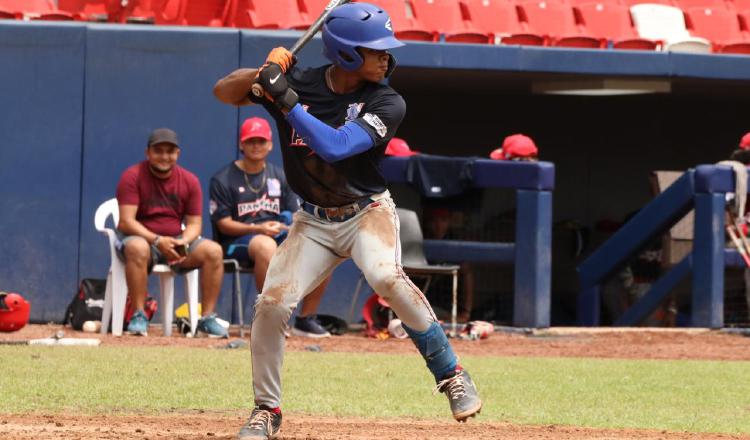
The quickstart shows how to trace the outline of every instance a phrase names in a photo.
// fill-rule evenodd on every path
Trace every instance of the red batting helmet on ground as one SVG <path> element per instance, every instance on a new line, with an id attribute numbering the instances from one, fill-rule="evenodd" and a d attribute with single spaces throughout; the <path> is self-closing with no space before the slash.
<path id="1" fill-rule="evenodd" d="M 14 293 L 0 292 L 0 332 L 11 332 L 19 330 L 28 323 L 30 315 L 30 305 L 19 293 Z"/>

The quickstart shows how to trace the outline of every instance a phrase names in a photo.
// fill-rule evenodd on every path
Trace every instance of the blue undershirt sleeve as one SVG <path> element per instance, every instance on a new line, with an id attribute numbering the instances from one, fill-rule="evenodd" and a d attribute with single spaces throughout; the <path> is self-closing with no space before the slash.
<path id="1" fill-rule="evenodd" d="M 370 149 L 375 143 L 369 133 L 356 123 L 350 121 L 343 126 L 337 129 L 332 128 L 304 110 L 301 105 L 297 103 L 287 115 L 287 120 L 312 150 L 328 163 L 335 162 L 355 155 Z"/>

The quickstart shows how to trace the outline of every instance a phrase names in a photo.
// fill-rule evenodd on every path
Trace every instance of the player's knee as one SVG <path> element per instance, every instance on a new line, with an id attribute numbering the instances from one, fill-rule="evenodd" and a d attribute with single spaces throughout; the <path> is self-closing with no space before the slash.
<path id="1" fill-rule="evenodd" d="M 263 235 L 257 235 L 249 242 L 248 250 L 250 258 L 257 262 L 269 262 L 277 248 L 275 240 L 271 237 Z"/>
<path id="2" fill-rule="evenodd" d="M 138 238 L 134 238 L 127 241 L 123 251 L 127 262 L 141 265 L 142 264 L 146 264 L 150 256 L 150 252 L 151 252 L 149 244 L 144 239 Z"/>
<path id="3" fill-rule="evenodd" d="M 386 299 L 392 295 L 397 289 L 398 285 L 404 281 L 395 265 L 379 266 L 378 269 L 367 274 L 366 277 L 368 284 L 377 292 Z"/>
<path id="4" fill-rule="evenodd" d="M 203 240 L 200 245 L 205 251 L 206 259 L 209 263 L 218 263 L 223 261 L 223 250 L 221 246 L 217 243 L 213 241 L 209 240 Z"/>
<path id="5" fill-rule="evenodd" d="M 255 310 L 256 318 L 260 316 L 274 317 L 285 322 L 288 320 L 291 314 L 291 308 L 285 305 L 281 299 L 264 293 L 264 294 L 259 295 L 255 303 Z"/>

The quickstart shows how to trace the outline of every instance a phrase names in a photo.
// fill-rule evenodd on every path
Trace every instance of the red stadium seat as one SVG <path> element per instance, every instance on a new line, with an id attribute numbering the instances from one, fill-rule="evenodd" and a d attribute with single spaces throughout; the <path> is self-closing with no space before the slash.
<path id="1" fill-rule="evenodd" d="M 17 18 L 21 17 L 32 20 L 72 20 L 79 18 L 77 15 L 57 9 L 55 3 L 51 0 L 0 0 L 0 10 Z"/>
<path id="2" fill-rule="evenodd" d="M 121 0 L 58 0 L 58 8 L 72 14 L 78 14 L 83 20 L 103 22 L 112 21 L 119 21 L 119 15 L 122 11 L 122 7 Z"/>
<path id="3" fill-rule="evenodd" d="M 684 11 L 688 11 L 689 9 L 701 7 L 716 8 L 728 8 L 732 6 L 724 0 L 675 0 L 675 5 L 679 7 Z"/>
<path id="4" fill-rule="evenodd" d="M 507 44 L 530 45 L 542 46 L 547 41 L 545 37 L 528 33 L 519 20 L 516 6 L 507 0 L 464 0 L 462 4 L 465 14 L 476 29 L 483 33 L 495 35 L 496 42 Z"/>
<path id="5" fill-rule="evenodd" d="M 750 54 L 750 40 L 746 34 L 744 34 L 740 27 L 739 18 L 735 12 L 720 7 L 718 8 L 691 8 L 686 13 L 688 25 L 691 29 L 692 34 L 708 39 L 713 43 L 715 52 L 740 54 Z"/>
<path id="6" fill-rule="evenodd" d="M 132 23 L 146 23 L 164 25 L 187 25 L 186 12 L 188 5 L 188 0 L 128 0 L 127 5 L 120 13 L 117 21 Z"/>
<path id="7" fill-rule="evenodd" d="M 576 7 L 580 5 L 596 3 L 607 4 L 618 5 L 622 4 L 622 0 L 560 0 L 566 2 L 570 5 Z"/>
<path id="8" fill-rule="evenodd" d="M 312 22 L 300 12 L 298 0 L 237 0 L 237 10 L 232 25 L 237 27 L 261 29 L 306 29 Z"/>
<path id="9" fill-rule="evenodd" d="M 549 43 L 553 46 L 585 48 L 605 48 L 607 43 L 606 39 L 594 37 L 576 24 L 575 17 L 572 7 L 567 4 L 543 1 L 524 3 L 517 6 L 521 20 L 527 22 L 529 30 L 535 34 L 551 36 Z"/>
<path id="10" fill-rule="evenodd" d="M 671 0 L 622 0 L 625 5 L 628 6 L 632 6 L 638 4 L 642 4 L 646 3 L 653 4 L 660 4 L 670 6 L 675 6 L 675 3 Z"/>
<path id="11" fill-rule="evenodd" d="M 640 38 L 634 28 L 628 7 L 620 4 L 589 3 L 579 5 L 574 9 L 578 22 L 584 25 L 587 31 L 594 37 L 612 40 L 614 49 L 655 50 L 659 47 L 659 42 Z"/>
<path id="12" fill-rule="evenodd" d="M 728 3 L 731 7 L 732 6 L 738 11 L 743 11 L 750 10 L 750 0 L 729 0 Z"/>
<path id="13" fill-rule="evenodd" d="M 412 9 L 415 17 L 420 22 L 428 29 L 445 35 L 445 40 L 449 42 L 460 42 L 485 44 L 493 42 L 494 38 L 491 34 L 486 34 L 473 27 L 471 23 L 466 21 L 464 17 L 458 0 L 411 0 Z"/>
<path id="14" fill-rule="evenodd" d="M 407 4 L 405 0 L 362 0 L 377 5 L 384 9 L 390 16 L 394 32 L 397 38 L 406 40 L 427 41 L 433 42 L 439 40 L 439 33 L 429 29 L 418 20 L 414 18 L 413 14 L 407 12 Z"/>
<path id="15" fill-rule="evenodd" d="M 186 0 L 186 4 L 183 23 L 192 26 L 202 26 L 221 27 L 227 25 L 229 15 L 233 12 L 234 0 Z"/>
<path id="16" fill-rule="evenodd" d="M 21 13 L 17 13 L 6 11 L 0 10 L 0 19 L 23 19 L 23 14 Z"/>
<path id="17" fill-rule="evenodd" d="M 307 14 L 309 19 L 313 21 L 318 18 L 328 4 L 329 4 L 330 0 L 301 0 L 302 10 L 303 13 Z"/>

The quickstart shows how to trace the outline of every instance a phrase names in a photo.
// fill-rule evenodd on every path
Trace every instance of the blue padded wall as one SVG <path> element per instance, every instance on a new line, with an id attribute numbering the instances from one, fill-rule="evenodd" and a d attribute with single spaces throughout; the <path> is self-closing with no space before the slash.
<path id="1" fill-rule="evenodd" d="M 216 100 L 211 90 L 218 79 L 238 67 L 239 33 L 235 30 L 211 30 L 196 28 L 156 28 L 144 26 L 91 25 L 87 36 L 85 122 L 83 166 L 80 277 L 105 277 L 109 262 L 105 238 L 94 229 L 93 216 L 98 205 L 113 196 L 121 173 L 127 166 L 143 160 L 147 137 L 153 128 L 168 127 L 177 132 L 183 146 L 178 163 L 197 175 L 201 181 L 204 194 L 204 236 L 211 237 L 208 215 L 208 184 L 211 176 L 236 156 L 237 110 Z M 221 304 L 226 302 L 230 283 L 226 282 Z M 156 297 L 158 290 L 153 276 L 150 293 Z M 182 289 L 178 287 L 176 304 L 183 302 Z M 226 317 L 228 312 L 224 309 L 221 314 Z"/>
<path id="2" fill-rule="evenodd" d="M 16 291 L 24 295 L 31 304 L 31 319 L 35 321 L 61 320 L 65 309 L 77 286 L 80 168 L 85 27 L 77 25 L 60 26 L 43 23 L 25 24 L 7 22 L 0 25 L 0 99 L 3 103 L 0 118 L 0 230 L 4 248 L 0 255 L 0 290 Z"/>

